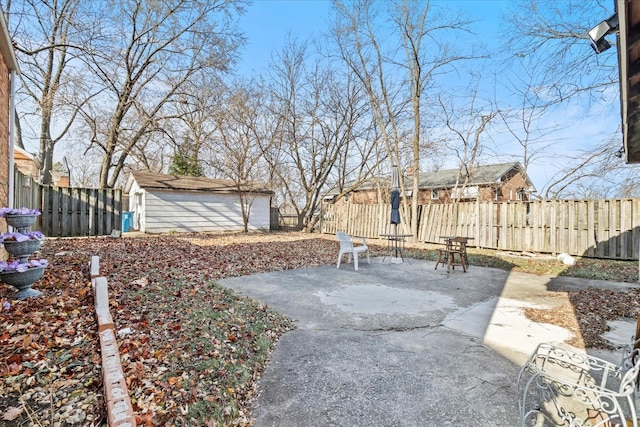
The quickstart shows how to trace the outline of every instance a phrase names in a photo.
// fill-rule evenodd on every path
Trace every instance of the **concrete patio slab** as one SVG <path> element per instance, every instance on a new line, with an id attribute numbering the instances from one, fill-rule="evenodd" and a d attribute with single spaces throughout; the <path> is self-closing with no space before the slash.
<path id="1" fill-rule="evenodd" d="M 515 426 L 518 420 L 516 380 L 521 365 L 539 342 L 560 343 L 570 337 L 570 332 L 559 327 L 531 322 L 523 315 L 526 307 L 549 308 L 562 302 L 553 291 L 591 285 L 606 286 L 621 290 L 635 285 L 546 276 L 538 276 L 472 266 L 468 272 L 435 270 L 435 262 L 413 260 L 399 264 L 373 259 L 371 264 L 361 263 L 359 271 L 353 271 L 353 264 L 268 273 L 221 280 L 221 284 L 266 304 L 295 320 L 297 328 L 282 337 L 259 384 L 259 394 L 255 403 L 255 426 Z M 623 323 L 615 337 L 629 336 Z M 619 359 L 618 355 L 602 353 L 598 355 Z"/>

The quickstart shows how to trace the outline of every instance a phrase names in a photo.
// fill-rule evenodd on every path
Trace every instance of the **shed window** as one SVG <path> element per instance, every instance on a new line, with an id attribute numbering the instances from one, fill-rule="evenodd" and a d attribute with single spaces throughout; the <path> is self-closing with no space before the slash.
<path id="1" fill-rule="evenodd" d="M 437 190 L 432 190 L 431 193 L 431 199 L 439 199 L 439 191 Z"/>

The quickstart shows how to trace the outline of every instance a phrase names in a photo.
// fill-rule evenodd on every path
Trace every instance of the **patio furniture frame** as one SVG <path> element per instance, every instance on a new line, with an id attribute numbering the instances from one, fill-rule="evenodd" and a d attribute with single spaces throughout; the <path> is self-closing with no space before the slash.
<path id="1" fill-rule="evenodd" d="M 436 262 L 435 269 L 437 269 L 440 264 L 447 265 L 447 273 L 449 273 L 451 269 L 455 269 L 455 265 L 462 266 L 464 272 L 466 273 L 468 266 L 468 259 L 466 249 L 468 238 L 466 237 L 446 236 L 442 236 L 445 240 L 445 247 L 437 249 L 438 253 L 438 258 Z"/>
<path id="2" fill-rule="evenodd" d="M 531 425 L 564 425 L 573 427 L 592 426 L 608 427 L 628 425 L 638 427 L 635 404 L 635 395 L 638 385 L 638 374 L 640 370 L 640 357 L 638 357 L 638 340 L 624 348 L 622 363 L 619 366 L 599 358 L 547 343 L 543 343 L 539 345 L 522 368 L 518 377 L 519 408 L 520 426 Z"/>

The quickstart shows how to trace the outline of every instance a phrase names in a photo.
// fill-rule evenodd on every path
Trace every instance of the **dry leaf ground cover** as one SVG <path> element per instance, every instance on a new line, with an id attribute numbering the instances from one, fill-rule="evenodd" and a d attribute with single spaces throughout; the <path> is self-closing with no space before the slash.
<path id="1" fill-rule="evenodd" d="M 126 378 L 139 425 L 247 425 L 251 423 L 250 404 L 255 392 L 255 385 L 278 338 L 292 327 L 290 320 L 264 306 L 216 285 L 216 279 L 263 272 L 334 264 L 338 246 L 333 237 L 294 233 L 256 233 L 250 234 L 169 235 L 145 237 L 70 239 L 48 239 L 41 249 L 41 256 L 50 260 L 45 276 L 36 286 L 45 293 L 41 298 L 20 302 L 7 299 L 15 290 L 0 284 L 0 298 L 4 304 L 0 322 L 0 426 L 106 425 L 101 379 L 99 350 L 90 284 L 86 277 L 86 265 L 92 255 L 100 255 L 100 273 L 108 278 L 112 315 L 120 333 L 119 344 Z M 607 346 L 599 335 L 606 327 L 606 321 L 623 316 L 635 316 L 638 297 L 635 291 L 611 293 L 589 289 L 579 292 L 559 293 L 568 303 L 558 309 L 541 313 L 528 313 L 543 321 L 574 328 L 589 346 Z M 567 269 L 559 263 L 515 262 L 493 256 L 491 252 L 471 249 L 470 264 L 541 273 L 578 274 L 584 277 L 626 281 L 637 281 L 637 264 L 580 259 L 574 267 Z M 434 259 L 433 247 L 422 245 L 407 251 L 413 258 Z M 374 256 L 382 253 L 382 246 L 371 245 Z"/>

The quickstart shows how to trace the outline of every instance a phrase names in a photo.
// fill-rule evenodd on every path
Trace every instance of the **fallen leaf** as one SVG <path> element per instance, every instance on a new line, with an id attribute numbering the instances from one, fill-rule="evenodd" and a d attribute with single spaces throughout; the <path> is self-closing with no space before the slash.
<path id="1" fill-rule="evenodd" d="M 19 417 L 23 410 L 20 406 L 20 408 L 12 407 L 8 407 L 6 411 L 5 411 L 3 415 L 2 420 L 8 421 L 12 421 Z"/>
<path id="2" fill-rule="evenodd" d="M 63 389 L 70 386 L 77 384 L 79 381 L 74 379 L 66 379 L 68 380 L 63 380 L 54 382 L 53 385 L 56 389 Z"/>
<path id="3" fill-rule="evenodd" d="M 141 277 L 143 278 L 140 278 L 131 282 L 132 285 L 136 285 L 142 287 L 140 288 L 145 288 L 148 284 L 148 279 L 145 277 Z"/>

